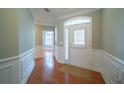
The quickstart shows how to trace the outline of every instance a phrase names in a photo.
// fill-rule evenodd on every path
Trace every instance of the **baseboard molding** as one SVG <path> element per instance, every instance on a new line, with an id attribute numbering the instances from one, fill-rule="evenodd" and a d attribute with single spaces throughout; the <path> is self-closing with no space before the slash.
<path id="1" fill-rule="evenodd" d="M 36 64 L 31 64 L 31 65 L 26 72 L 25 77 L 21 82 L 21 84 L 26 84 L 28 79 L 32 72 L 35 65 Z"/>
<path id="2" fill-rule="evenodd" d="M 114 84 L 110 77 L 108 75 L 103 69 L 96 67 L 91 67 L 90 70 L 101 73 L 102 76 L 105 82 L 105 84 Z"/>
<path id="3" fill-rule="evenodd" d="M 60 61 L 56 55 L 54 55 L 55 60 L 59 63 L 59 61 Z"/>

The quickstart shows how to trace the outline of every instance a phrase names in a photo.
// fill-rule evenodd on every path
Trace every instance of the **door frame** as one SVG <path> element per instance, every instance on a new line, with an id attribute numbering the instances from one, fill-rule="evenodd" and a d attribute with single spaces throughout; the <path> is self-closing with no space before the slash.
<path id="1" fill-rule="evenodd" d="M 44 48 L 45 39 L 44 41 L 45 37 L 44 33 L 47 32 L 53 32 L 53 39 L 52 37 L 53 41 L 52 39 L 53 43 L 52 41 L 52 47 L 50 48 L 54 49 L 54 31 L 50 31 L 46 30 L 45 32 L 44 30 L 42 36 L 43 34 L 43 50 L 45 47 Z"/>
<path id="2" fill-rule="evenodd" d="M 90 20 L 90 23 L 88 23 L 89 24 L 89 39 L 90 39 L 90 44 L 88 45 L 88 44 L 85 45 L 89 47 L 89 50 L 90 52 L 89 52 L 90 54 L 89 55 L 90 57 L 89 60 L 90 62 L 89 62 L 89 67 L 86 68 L 89 68 L 92 67 L 93 64 L 93 62 L 92 62 L 92 17 L 82 17 L 82 18 L 88 18 Z M 66 49 L 65 49 L 65 45 L 66 44 L 65 41 L 66 41 L 65 38 L 67 38 L 65 37 L 66 35 L 65 29 L 67 29 L 69 26 L 66 26 L 64 25 L 64 52 L 67 52 L 65 51 Z M 70 59 L 66 60 L 64 56 L 64 62 L 65 64 L 68 64 L 67 61 Z M 69 58 L 69 44 L 68 44 L 68 58 Z M 68 35 L 69 35 L 69 31 L 68 31 Z M 64 22 L 67 22 L 68 20 Z M 71 19 L 68 19 L 71 20 Z M 68 36 L 69 39 L 69 36 Z M 84 23 L 83 24 L 84 25 Z M 88 43 L 86 42 L 86 43 Z M 75 18 L 75 17 L 74 18 Z M 73 18 L 72 18 L 73 19 Z M 75 25 L 76 26 L 76 25 Z M 68 42 L 69 42 L 69 41 Z M 66 55 L 66 54 L 65 54 Z"/>

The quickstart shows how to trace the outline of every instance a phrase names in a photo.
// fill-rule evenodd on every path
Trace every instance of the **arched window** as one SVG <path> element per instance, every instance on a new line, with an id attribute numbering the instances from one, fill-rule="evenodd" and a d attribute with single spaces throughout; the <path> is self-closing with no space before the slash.
<path id="1" fill-rule="evenodd" d="M 92 21 L 88 18 L 90 17 L 75 17 L 77 18 L 73 18 L 69 20 L 64 23 L 64 26 L 74 25 L 86 23 L 90 23 Z"/>

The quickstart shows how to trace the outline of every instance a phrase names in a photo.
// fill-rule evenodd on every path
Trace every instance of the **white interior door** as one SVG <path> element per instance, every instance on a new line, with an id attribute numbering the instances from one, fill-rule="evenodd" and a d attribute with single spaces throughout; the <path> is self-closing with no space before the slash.
<path id="1" fill-rule="evenodd" d="M 69 58 L 68 62 L 71 66 L 72 65 L 85 68 L 89 68 L 90 66 L 90 64 L 92 60 L 92 36 L 91 25 L 89 24 L 84 24 L 80 25 L 76 25 L 68 27 L 68 48 L 69 46 L 68 50 Z"/>

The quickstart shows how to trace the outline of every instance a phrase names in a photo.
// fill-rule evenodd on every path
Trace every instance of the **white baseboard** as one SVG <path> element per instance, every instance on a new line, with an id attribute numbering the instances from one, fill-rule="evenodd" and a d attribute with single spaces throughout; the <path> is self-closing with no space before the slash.
<path id="1" fill-rule="evenodd" d="M 110 77 L 108 75 L 103 69 L 96 67 L 91 67 L 90 70 L 95 71 L 101 73 L 102 76 L 106 84 L 114 84 Z"/>
<path id="2" fill-rule="evenodd" d="M 32 72 L 35 65 L 36 64 L 31 64 L 29 68 L 28 68 L 26 72 L 25 77 L 21 82 L 21 84 L 26 84 L 29 77 Z"/>

